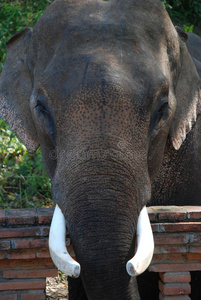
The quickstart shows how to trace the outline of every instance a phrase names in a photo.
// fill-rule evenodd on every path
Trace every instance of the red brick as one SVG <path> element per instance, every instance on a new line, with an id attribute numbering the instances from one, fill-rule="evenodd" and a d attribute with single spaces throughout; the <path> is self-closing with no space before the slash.
<path id="1" fill-rule="evenodd" d="M 30 280 L 32 281 L 25 280 L 15 281 L 11 280 L 8 282 L 0 282 L 0 291 L 15 290 L 38 290 L 45 289 L 46 287 L 46 280 Z"/>
<path id="2" fill-rule="evenodd" d="M 179 295 L 189 295 L 191 292 L 191 287 L 189 283 L 169 283 L 163 284 L 160 280 L 159 283 L 159 289 L 162 293 L 164 295 L 174 296 Z"/>
<path id="3" fill-rule="evenodd" d="M 43 266 L 54 266 L 54 264 L 51 259 L 52 258 L 36 258 L 38 259 L 24 260 L 0 260 L 0 269 L 3 268 L 37 268 Z"/>
<path id="4" fill-rule="evenodd" d="M 5 226 L 6 224 L 6 211 L 4 210 L 0 210 L 0 226 Z"/>
<path id="5" fill-rule="evenodd" d="M 28 278 L 26 279 L 33 278 L 40 278 L 53 277 L 58 276 L 58 271 L 55 267 L 55 269 L 51 269 L 47 268 L 45 269 L 40 269 L 18 270 L 4 270 L 3 273 L 3 278 L 6 279 L 6 278 L 19 279 Z"/>
<path id="6" fill-rule="evenodd" d="M 187 219 L 186 212 L 173 212 L 175 211 L 171 212 L 170 211 L 168 212 L 159 212 L 158 214 L 158 218 L 159 222 L 162 221 L 168 221 L 168 222 L 172 221 L 176 222 L 174 221 L 180 222 L 185 221 Z"/>
<path id="7" fill-rule="evenodd" d="M 200 220 L 201 218 L 201 207 L 199 206 L 188 206 L 186 207 L 187 211 L 187 218 L 190 220 Z"/>
<path id="8" fill-rule="evenodd" d="M 36 258 L 36 254 L 35 250 L 26 250 L 22 249 L 24 250 L 14 250 L 13 252 L 13 250 L 8 253 L 7 258 L 12 259 L 16 259 L 20 260 L 27 259 L 34 259 Z"/>
<path id="9" fill-rule="evenodd" d="M 178 296 L 180 295 L 174 296 L 166 296 L 161 293 L 159 293 L 159 300 L 190 300 L 192 299 L 188 296 L 186 295 L 182 295 Z"/>
<path id="10" fill-rule="evenodd" d="M 50 224 L 51 222 L 54 210 L 54 208 L 40 208 L 38 209 L 37 210 L 38 216 L 38 220 L 39 224 Z"/>
<path id="11" fill-rule="evenodd" d="M 194 262 L 192 263 L 179 263 L 181 264 L 175 263 L 176 264 L 167 263 L 153 264 L 149 267 L 149 271 L 158 272 L 175 272 L 192 271 L 200 271 L 201 269 L 201 263 Z"/>
<path id="12" fill-rule="evenodd" d="M 175 233 L 182 232 L 201 232 L 201 222 L 180 222 L 178 223 L 164 223 L 152 224 L 155 225 L 155 226 L 153 231 L 156 232 L 177 232 Z M 156 226 L 157 224 L 157 228 Z"/>
<path id="13" fill-rule="evenodd" d="M 161 279 L 163 283 L 189 283 L 191 281 L 191 277 L 190 272 L 171 272 L 167 273 L 169 272 L 165 273 L 159 273 Z"/>
<path id="14" fill-rule="evenodd" d="M 71 245 L 67 247 L 68 252 L 72 258 L 76 259 L 76 256 L 72 245 Z"/>
<path id="15" fill-rule="evenodd" d="M 46 296 L 44 291 L 41 291 L 41 293 L 33 294 L 35 293 L 31 294 L 30 293 L 28 294 L 21 294 L 21 300 L 46 300 Z"/>
<path id="16" fill-rule="evenodd" d="M 0 251 L 0 260 L 6 259 L 7 257 L 7 255 L 8 251 Z"/>
<path id="17" fill-rule="evenodd" d="M 198 220 L 198 222 L 201 218 L 201 207 L 199 206 L 186 206 L 182 207 L 172 206 L 151 206 L 153 207 L 148 207 L 148 212 L 149 214 L 155 216 L 151 218 L 153 218 L 156 220 L 160 220 L 175 221 L 175 222 L 189 220 Z"/>
<path id="18" fill-rule="evenodd" d="M 17 300 L 17 294 L 7 294 L 1 295 L 1 292 L 0 294 L 0 299 L 3 300 Z"/>
<path id="19" fill-rule="evenodd" d="M 9 228 L 1 229 L 0 232 L 0 238 L 4 238 L 21 237 L 19 238 L 26 237 L 36 237 L 41 236 L 41 229 L 37 227 L 38 228 Z"/>
<path id="20" fill-rule="evenodd" d="M 170 253 L 187 253 L 189 251 L 188 246 L 184 246 L 180 245 L 181 246 L 176 246 L 172 245 L 172 246 L 165 245 L 160 247 L 155 247 L 154 253 L 157 254 L 161 254 L 165 253 L 163 254 Z"/>
<path id="21" fill-rule="evenodd" d="M 50 255 L 49 250 L 45 249 L 43 250 L 37 251 L 36 256 L 39 258 L 50 258 Z"/>
<path id="22" fill-rule="evenodd" d="M 24 224 L 28 225 L 32 225 L 36 223 L 36 210 L 34 209 L 10 209 L 12 210 L 7 210 L 7 225 L 24 225 Z"/>
<path id="23" fill-rule="evenodd" d="M 168 234 L 163 233 L 159 234 L 156 234 L 154 235 L 154 239 L 155 245 L 175 245 L 188 244 L 191 237 L 190 236 L 188 233 L 174 234 Z"/>
<path id="24" fill-rule="evenodd" d="M 156 207 L 147 207 L 147 211 L 149 216 L 150 222 L 156 222 L 157 220 L 157 209 L 154 208 Z"/>
<path id="25" fill-rule="evenodd" d="M 156 232 L 160 232 L 159 225 L 158 223 L 153 223 L 151 224 L 152 232 L 155 233 Z"/>
<path id="26" fill-rule="evenodd" d="M 201 244 L 201 234 L 199 233 L 193 233 L 189 235 L 190 237 L 190 241 L 188 241 L 192 244 Z"/>
<path id="27" fill-rule="evenodd" d="M 14 249 L 18 249 L 35 248 L 47 248 L 48 246 L 48 240 L 47 238 L 45 239 L 20 239 L 12 240 L 12 248 Z"/>
<path id="28" fill-rule="evenodd" d="M 189 252 L 194 253 L 201 253 L 201 246 L 190 246 L 189 248 Z"/>
<path id="29" fill-rule="evenodd" d="M 149 215 L 149 219 L 151 223 L 153 223 L 157 222 L 157 214 L 150 212 Z"/>
<path id="30" fill-rule="evenodd" d="M 6 240 L 0 240 L 0 251 L 5 250 L 9 250 L 10 248 L 10 241 Z"/>
<path id="31" fill-rule="evenodd" d="M 181 221 L 181 222 L 186 220 L 187 218 L 187 211 L 185 207 L 171 206 L 167 206 L 163 207 L 158 207 L 157 209 L 158 215 L 158 219 L 159 221 L 166 220 L 169 222 L 172 221 Z"/>
<path id="32" fill-rule="evenodd" d="M 152 261 L 152 263 L 156 264 L 157 262 L 161 261 L 165 262 L 166 261 L 178 261 L 178 262 L 182 261 L 186 261 L 187 259 L 187 254 L 185 253 L 169 253 L 165 254 L 154 254 Z"/>
<path id="33" fill-rule="evenodd" d="M 44 225 L 42 228 L 41 226 L 42 236 L 47 237 L 49 237 L 49 233 L 50 227 L 46 226 L 46 228 Z"/>
<path id="34" fill-rule="evenodd" d="M 187 213 L 187 218 L 192 221 L 194 220 L 198 220 L 198 222 L 201 218 L 201 213 L 199 212 L 189 212 L 191 213 Z"/>
<path id="35" fill-rule="evenodd" d="M 187 258 L 189 261 L 193 261 L 196 260 L 197 261 L 201 261 L 201 253 L 187 253 Z"/>

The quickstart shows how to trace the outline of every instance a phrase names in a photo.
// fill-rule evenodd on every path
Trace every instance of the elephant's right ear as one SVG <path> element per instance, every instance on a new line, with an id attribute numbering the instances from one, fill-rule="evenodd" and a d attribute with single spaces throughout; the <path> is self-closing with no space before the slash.
<path id="1" fill-rule="evenodd" d="M 30 28 L 26 28 L 14 35 L 7 43 L 7 59 L 5 63 L 4 68 L 0 77 L 0 116 L 4 121 L 8 123 L 10 127 L 18 136 L 30 152 L 34 152 L 39 146 L 39 144 L 36 130 L 33 122 L 29 104 L 32 91 L 32 83 L 30 73 L 28 66 L 28 55 L 30 48 L 32 37 L 32 31 Z"/>

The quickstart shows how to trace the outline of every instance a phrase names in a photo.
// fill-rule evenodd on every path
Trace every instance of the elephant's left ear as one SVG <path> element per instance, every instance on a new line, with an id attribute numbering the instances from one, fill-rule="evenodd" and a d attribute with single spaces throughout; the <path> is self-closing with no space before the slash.
<path id="1" fill-rule="evenodd" d="M 191 131 L 193 125 L 196 121 L 198 114 L 201 113 L 201 80 L 197 72 L 196 68 L 188 50 L 186 45 L 187 35 L 182 31 L 176 28 L 178 33 L 180 45 L 180 70 L 176 87 L 175 92 L 177 104 L 175 115 L 170 132 L 170 134 L 174 148 L 178 150 L 183 142 L 186 138 L 187 133 Z"/>
<path id="2" fill-rule="evenodd" d="M 28 67 L 28 60 L 32 36 L 32 30 L 29 28 L 25 28 L 13 36 L 7 43 L 7 59 L 5 63 L 4 68 L 0 77 L 0 116 L 4 121 L 8 123 L 10 127 L 19 137 L 30 152 L 34 152 L 39 146 L 37 134 L 32 118 L 30 107 L 30 98 L 32 91 L 32 86 L 31 73 Z"/>

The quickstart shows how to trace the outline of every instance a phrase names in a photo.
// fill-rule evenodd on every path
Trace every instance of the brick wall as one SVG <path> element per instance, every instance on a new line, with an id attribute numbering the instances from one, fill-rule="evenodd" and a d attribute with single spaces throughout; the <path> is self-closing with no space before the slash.
<path id="1" fill-rule="evenodd" d="M 0 211 L 0 300 L 45 300 L 46 277 L 56 277 L 58 273 L 51 260 L 48 249 L 48 239 L 49 229 L 53 212 L 53 208 L 43 208 L 39 209 L 3 210 Z M 190 278 L 190 271 L 201 270 L 201 207 L 188 207 L 152 207 L 148 208 L 150 218 L 154 234 L 155 246 L 155 250 L 153 259 L 149 269 L 150 272 L 159 272 L 160 276 L 159 287 L 160 293 L 159 300 L 188 300 L 191 292 Z M 70 254 L 74 257 L 74 254 L 67 235 L 67 243 Z"/>
<path id="2" fill-rule="evenodd" d="M 155 272 L 159 272 L 160 277 L 159 286 L 160 293 L 159 300 L 186 300 L 190 299 L 191 289 L 190 281 L 191 281 L 190 271 L 196 271 L 201 270 L 201 207 L 194 207 L 190 206 L 180 207 L 171 206 L 167 207 L 152 207 L 148 208 L 149 215 L 152 225 L 152 229 L 154 234 L 155 248 L 153 259 L 148 271 Z"/>
<path id="3" fill-rule="evenodd" d="M 48 241 L 49 227 L 52 219 L 53 209 L 22 209 L 4 210 L 0 211 L 0 300 L 42 300 L 46 299 L 45 293 L 46 283 L 46 277 L 52 277 L 57 276 L 58 272 L 54 266 L 50 257 L 48 249 Z"/>

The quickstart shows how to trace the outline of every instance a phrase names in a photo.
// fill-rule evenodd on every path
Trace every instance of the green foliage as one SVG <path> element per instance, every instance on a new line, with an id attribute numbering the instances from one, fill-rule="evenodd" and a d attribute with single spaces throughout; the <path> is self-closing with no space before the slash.
<path id="1" fill-rule="evenodd" d="M 13 132 L 11 131 L 6 123 L 0 120 L 0 208 L 19 208 L 38 207 L 50 205 L 53 205 L 53 201 L 51 200 L 50 181 L 44 169 L 39 148 L 35 154 L 29 154 L 26 149 Z M 15 33 L 26 27 L 33 27 L 33 26 L 46 8 L 53 0 L 15 0 L 13 1 L 5 0 L 0 2 L 0 71 L 2 70 L 3 64 L 6 58 L 6 41 Z"/>
<path id="2" fill-rule="evenodd" d="M 4 121 L 0 120 L 0 195 L 0 208 L 19 208 L 38 207 L 52 205 L 53 203 L 51 199 L 50 185 L 50 181 L 44 169 L 39 148 L 35 154 L 29 154 L 24 145 L 19 140 L 15 134 L 11 132 L 8 126 Z"/>
<path id="3" fill-rule="evenodd" d="M 184 24 L 183 26 L 183 30 L 186 32 L 191 32 L 192 34 L 194 27 L 194 25 L 190 25 L 190 26 Z"/>
<path id="4" fill-rule="evenodd" d="M 33 27 L 37 20 L 41 16 L 47 5 L 54 1 L 52 0 L 16 0 L 12 1 L 8 0 L 2 0 L 0 3 L 0 71 L 1 71 L 6 58 L 6 41 L 14 34 L 22 29 L 26 27 Z"/>
<path id="5" fill-rule="evenodd" d="M 178 20 L 184 22 L 189 26 L 191 24 L 197 25 L 197 26 L 201 25 L 201 4 L 200 0 L 184 0 L 186 1 L 180 0 L 161 0 L 166 8 L 171 18 L 175 20 L 176 21 Z"/>

